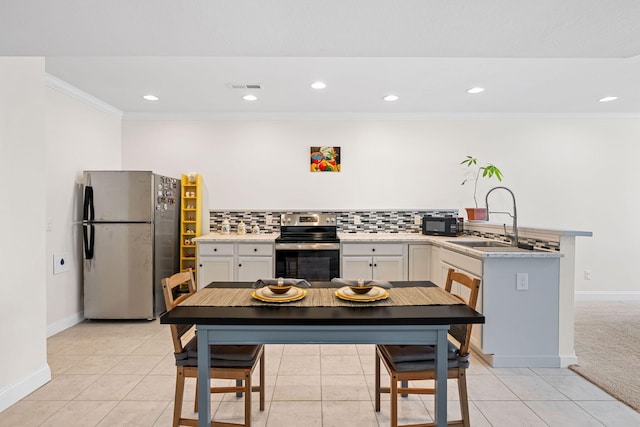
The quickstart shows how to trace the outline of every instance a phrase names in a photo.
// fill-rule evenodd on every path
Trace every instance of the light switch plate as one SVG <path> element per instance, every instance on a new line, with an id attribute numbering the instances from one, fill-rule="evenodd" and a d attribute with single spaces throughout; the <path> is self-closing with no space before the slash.
<path id="1" fill-rule="evenodd" d="M 53 255 L 53 274 L 59 274 L 70 270 L 70 258 L 68 253 L 59 253 Z"/>
<path id="2" fill-rule="evenodd" d="M 517 273 L 516 276 L 516 290 L 520 291 L 524 291 L 528 290 L 528 273 Z"/>

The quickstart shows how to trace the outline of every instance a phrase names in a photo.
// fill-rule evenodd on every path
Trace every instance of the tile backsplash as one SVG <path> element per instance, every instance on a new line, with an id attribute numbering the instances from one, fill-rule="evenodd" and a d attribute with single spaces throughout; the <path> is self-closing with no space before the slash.
<path id="1" fill-rule="evenodd" d="M 415 217 L 421 218 L 425 215 L 432 216 L 445 216 L 456 217 L 460 215 L 457 209 L 426 209 L 424 210 L 365 210 L 343 211 L 222 211 L 210 210 L 210 232 L 219 232 L 223 219 L 229 219 L 231 226 L 231 231 L 235 232 L 240 221 L 243 221 L 249 230 L 255 225 L 259 226 L 262 233 L 279 233 L 280 229 L 279 220 L 281 213 L 336 213 L 338 232 L 345 233 L 421 233 L 421 224 L 415 224 Z M 559 251 L 559 242 L 529 238 L 521 238 L 520 242 L 536 249 L 551 251 Z M 493 233 L 483 233 L 467 230 L 464 234 L 498 240 L 505 240 L 503 234 Z M 359 224 L 356 224 L 356 218 L 359 218 Z"/>
<path id="2" fill-rule="evenodd" d="M 414 223 L 415 217 L 421 218 L 425 215 L 458 217 L 458 209 L 427 209 L 425 210 L 405 210 L 401 211 L 385 210 L 325 211 L 312 211 L 316 213 L 335 213 L 337 217 L 338 232 L 349 233 L 419 233 L 422 225 Z M 310 211 L 219 211 L 211 210 L 210 215 L 210 231 L 215 232 L 219 231 L 223 219 L 229 219 L 232 231 L 237 229 L 237 224 L 242 220 L 249 229 L 257 224 L 263 233 L 278 233 L 280 228 L 279 223 L 280 215 L 284 213 L 304 212 L 305 213 Z M 355 224 L 358 217 L 360 224 Z M 271 218 L 271 223 L 266 222 Z"/>

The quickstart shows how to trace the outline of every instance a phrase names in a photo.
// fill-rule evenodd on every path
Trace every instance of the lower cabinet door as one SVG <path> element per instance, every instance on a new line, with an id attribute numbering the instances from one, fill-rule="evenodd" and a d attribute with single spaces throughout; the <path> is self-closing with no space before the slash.
<path id="1" fill-rule="evenodd" d="M 273 257 L 238 257 L 237 281 L 243 281 L 254 282 L 259 279 L 271 278 L 274 276 L 273 265 Z"/>
<path id="2" fill-rule="evenodd" d="M 347 279 L 356 280 L 361 278 L 365 280 L 369 280 L 373 279 L 373 272 L 372 274 L 373 262 L 372 257 L 347 256 L 342 258 L 342 262 L 341 277 Z"/>
<path id="3" fill-rule="evenodd" d="M 390 256 L 386 257 L 373 257 L 373 279 L 377 280 L 396 281 L 404 280 L 403 273 L 404 258 L 400 256 Z"/>
<path id="4" fill-rule="evenodd" d="M 211 282 L 216 281 L 232 281 L 234 269 L 233 257 L 209 257 L 211 258 L 201 259 L 198 270 L 197 275 L 198 289 L 201 289 L 206 286 Z"/>

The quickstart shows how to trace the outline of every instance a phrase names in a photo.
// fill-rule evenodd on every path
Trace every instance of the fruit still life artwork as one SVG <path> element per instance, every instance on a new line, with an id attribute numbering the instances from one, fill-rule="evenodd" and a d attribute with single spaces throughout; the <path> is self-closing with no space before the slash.
<path id="1" fill-rule="evenodd" d="M 310 172 L 340 172 L 341 168 L 340 159 L 340 147 L 311 147 L 310 152 Z"/>

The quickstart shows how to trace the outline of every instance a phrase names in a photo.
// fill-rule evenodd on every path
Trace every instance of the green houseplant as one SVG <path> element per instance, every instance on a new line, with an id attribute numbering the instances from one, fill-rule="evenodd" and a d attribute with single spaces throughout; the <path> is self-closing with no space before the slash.
<path id="1" fill-rule="evenodd" d="M 468 167 L 477 167 L 477 171 L 475 174 L 475 178 L 467 178 L 460 184 L 463 185 L 469 181 L 474 181 L 474 195 L 475 208 L 466 208 L 468 220 L 482 220 L 486 219 L 486 208 L 479 208 L 477 200 L 477 185 L 480 178 L 485 178 L 489 179 L 494 177 L 501 181 L 503 175 L 500 169 L 492 163 L 489 163 L 483 166 L 478 166 L 478 162 L 475 157 L 467 155 L 465 159 L 459 163 L 462 165 L 466 165 Z"/>

